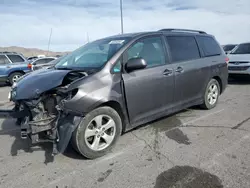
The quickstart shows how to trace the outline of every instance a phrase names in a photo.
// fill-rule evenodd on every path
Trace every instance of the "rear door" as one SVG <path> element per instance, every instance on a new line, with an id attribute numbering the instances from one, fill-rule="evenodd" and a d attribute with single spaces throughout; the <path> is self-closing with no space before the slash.
<path id="1" fill-rule="evenodd" d="M 228 79 L 228 72 L 227 57 L 222 48 L 215 38 L 215 37 L 208 35 L 202 36 L 204 35 L 199 35 L 197 36 L 196 37 L 197 41 L 202 53 L 203 58 L 202 59 L 202 64 L 204 64 L 208 67 L 210 68 L 210 75 L 211 76 L 207 77 L 206 84 L 212 77 L 216 76 L 220 78 L 221 80 L 221 86 L 222 86 L 221 90 L 224 90 L 226 85 L 227 85 Z M 206 86 L 205 84 L 204 89 Z"/>
<path id="2" fill-rule="evenodd" d="M 166 36 L 167 41 L 169 49 L 171 56 L 171 61 L 173 65 L 175 77 L 175 92 L 174 94 L 175 98 L 176 108 L 182 108 L 190 105 L 201 99 L 202 95 L 201 91 L 205 81 L 209 74 L 209 67 L 201 61 L 201 55 L 194 35 L 175 35 L 173 36 Z"/>
<path id="3" fill-rule="evenodd" d="M 171 105 L 173 104 L 173 97 L 174 79 L 172 65 L 169 64 L 169 59 L 166 52 L 162 36 L 160 35 L 156 35 L 140 39 L 135 42 L 123 55 L 123 61 L 126 62 L 131 58 L 136 57 L 141 57 L 146 60 L 147 66 L 145 69 L 133 71 L 134 72 L 128 73 L 124 72 L 122 75 L 124 83 L 126 101 L 130 120 L 132 124 L 139 124 L 146 121 L 154 119 L 160 116 L 168 110 L 171 109 Z"/>

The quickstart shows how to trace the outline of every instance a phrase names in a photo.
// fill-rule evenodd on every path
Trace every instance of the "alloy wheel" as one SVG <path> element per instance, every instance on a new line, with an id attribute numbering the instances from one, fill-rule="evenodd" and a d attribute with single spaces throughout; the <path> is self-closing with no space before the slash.
<path id="1" fill-rule="evenodd" d="M 219 91 L 218 87 L 217 85 L 213 83 L 214 84 L 211 84 L 208 90 L 208 95 L 207 99 L 209 104 L 212 105 L 214 105 L 216 102 L 218 97 Z"/>
<path id="2" fill-rule="evenodd" d="M 116 129 L 115 122 L 110 116 L 104 115 L 98 115 L 92 119 L 86 128 L 85 133 L 85 141 L 87 145 L 91 150 L 96 151 L 104 150 L 106 148 L 111 144 L 115 137 Z"/>

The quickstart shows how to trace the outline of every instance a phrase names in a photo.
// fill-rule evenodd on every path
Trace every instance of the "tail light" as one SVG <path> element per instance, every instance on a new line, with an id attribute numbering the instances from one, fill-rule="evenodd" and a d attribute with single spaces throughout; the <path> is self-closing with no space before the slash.
<path id="1" fill-rule="evenodd" d="M 32 69 L 32 64 L 29 63 L 27 67 L 30 69 Z"/>
<path id="2" fill-rule="evenodd" d="M 227 57 L 226 56 L 225 61 L 227 64 L 227 66 L 229 62 L 229 58 Z"/>

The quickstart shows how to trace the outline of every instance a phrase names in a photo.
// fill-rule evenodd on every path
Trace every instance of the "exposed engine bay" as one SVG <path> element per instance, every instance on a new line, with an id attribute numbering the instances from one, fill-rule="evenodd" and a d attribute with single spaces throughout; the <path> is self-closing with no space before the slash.
<path id="1" fill-rule="evenodd" d="M 65 101 L 70 100 L 77 93 L 78 89 L 71 90 L 69 93 L 66 89 L 72 82 L 85 77 L 89 75 L 85 72 L 73 71 L 67 74 L 64 78 L 61 85 L 48 91 L 43 92 L 38 98 L 26 100 L 19 100 L 15 101 L 15 107 L 14 111 L 19 114 L 17 118 L 17 123 L 21 128 L 21 139 L 30 139 L 32 144 L 35 144 L 45 142 L 49 142 L 53 143 L 53 150 L 52 155 L 63 152 L 67 146 L 71 135 L 75 127 L 80 123 L 81 117 L 65 112 L 63 107 Z"/>

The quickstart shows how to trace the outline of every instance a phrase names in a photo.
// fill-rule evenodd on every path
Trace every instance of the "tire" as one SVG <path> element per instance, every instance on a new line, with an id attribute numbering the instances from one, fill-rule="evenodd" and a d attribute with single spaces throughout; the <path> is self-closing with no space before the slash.
<path id="1" fill-rule="evenodd" d="M 80 154 L 85 157 L 89 159 L 93 159 L 101 157 L 108 153 L 114 146 L 116 142 L 121 134 L 122 130 L 122 123 L 121 119 L 119 115 L 113 108 L 109 107 L 100 107 L 96 109 L 87 114 L 83 119 L 83 120 L 72 134 L 72 138 L 71 142 L 75 150 Z M 110 128 L 104 131 L 102 130 L 107 124 L 105 124 L 109 117 L 110 118 L 112 119 L 109 119 L 112 124 L 110 123 L 114 128 Z M 102 147 L 95 147 L 94 140 L 98 138 L 99 135 L 100 143 L 104 141 L 105 141 Z M 104 120 L 104 122 L 101 129 L 97 129 L 98 121 L 98 117 L 100 120 L 100 118 Z M 105 138 L 109 138 L 108 142 L 102 137 L 102 133 L 105 136 L 110 136 Z M 84 133 L 87 133 L 88 131 L 90 135 L 94 135 L 89 137 Z M 105 146 L 105 143 L 110 143 Z M 111 134 L 111 133 L 113 129 L 113 134 Z M 112 142 L 110 138 L 114 138 L 112 140 Z M 99 133 L 95 132 L 99 131 Z M 91 130 L 91 134 L 90 133 Z"/>
<path id="2" fill-rule="evenodd" d="M 220 86 L 217 80 L 215 79 L 211 79 L 207 85 L 203 98 L 204 101 L 202 105 L 200 106 L 204 109 L 208 109 L 207 110 L 214 108 L 217 105 L 219 96 L 220 94 Z M 215 93 L 213 92 L 212 91 L 213 95 L 212 95 L 210 91 L 211 91 L 211 88 L 218 88 L 216 89 L 215 89 Z M 215 100 L 212 100 L 213 98 Z M 217 93 L 216 95 L 214 94 Z M 211 98 L 212 96 L 212 99 Z"/>
<path id="3" fill-rule="evenodd" d="M 17 72 L 13 72 L 15 73 L 11 73 L 9 77 L 9 81 L 12 86 L 13 84 L 16 80 L 17 79 L 24 75 L 23 73 Z"/>

